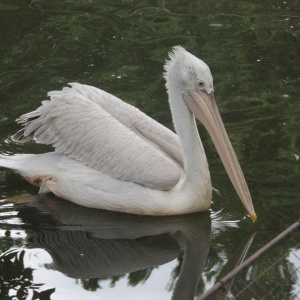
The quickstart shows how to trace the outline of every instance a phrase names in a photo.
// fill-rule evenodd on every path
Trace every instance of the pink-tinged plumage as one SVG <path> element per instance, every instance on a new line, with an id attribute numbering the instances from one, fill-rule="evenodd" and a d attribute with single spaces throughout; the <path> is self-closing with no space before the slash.
<path id="1" fill-rule="evenodd" d="M 17 121 L 24 126 L 13 138 L 16 142 L 25 142 L 33 139 L 40 143 L 53 145 L 55 152 L 36 155 L 28 155 L 0 156 L 0 165 L 13 169 L 32 183 L 40 187 L 40 192 L 52 192 L 58 196 L 84 206 L 140 214 L 166 215 L 187 213 L 207 210 L 211 203 L 211 181 L 206 156 L 198 132 L 194 115 L 204 123 L 212 137 L 227 171 L 249 214 L 256 219 L 250 195 L 235 155 L 225 132 L 224 138 L 222 126 L 214 123 L 220 120 L 214 118 L 215 108 L 210 106 L 214 103 L 213 92 L 213 81 L 208 65 L 180 47 L 175 46 L 166 65 L 164 75 L 169 96 L 169 101 L 176 134 L 155 121 L 136 108 L 112 95 L 92 86 L 74 83 L 60 91 L 48 92 L 49 100 L 43 101 L 41 106 L 36 110 L 20 117 Z"/>

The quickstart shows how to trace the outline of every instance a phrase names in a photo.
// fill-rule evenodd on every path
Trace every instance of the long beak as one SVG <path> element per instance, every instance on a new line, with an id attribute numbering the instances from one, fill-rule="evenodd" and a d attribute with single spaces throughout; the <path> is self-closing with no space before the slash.
<path id="1" fill-rule="evenodd" d="M 229 176 L 234 187 L 247 211 L 254 223 L 257 218 L 253 205 L 250 193 L 242 171 L 236 156 L 229 139 L 223 123 L 219 113 L 213 93 L 208 94 L 205 92 L 197 91 L 192 89 L 188 91 L 188 95 L 184 95 L 185 102 L 191 111 L 195 116 L 205 127 L 209 133 L 218 152 L 224 166 Z"/>

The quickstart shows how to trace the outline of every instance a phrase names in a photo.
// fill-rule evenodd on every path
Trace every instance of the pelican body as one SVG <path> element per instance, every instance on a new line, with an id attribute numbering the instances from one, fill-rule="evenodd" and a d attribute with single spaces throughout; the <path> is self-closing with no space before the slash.
<path id="1" fill-rule="evenodd" d="M 229 176 L 248 213 L 255 222 L 256 217 L 248 187 L 218 111 L 214 97 L 213 80 L 209 67 L 202 61 L 178 45 L 173 49 L 164 67 L 167 91 L 176 134 L 149 117 L 136 108 L 112 95 L 92 86 L 73 83 L 59 91 L 48 92 L 49 100 L 45 100 L 39 108 L 20 117 L 17 121 L 24 127 L 12 137 L 14 141 L 23 143 L 32 140 L 40 143 L 53 145 L 55 152 L 34 155 L 28 154 L 9 156 L 0 155 L 0 166 L 11 168 L 33 184 L 39 186 L 39 193 L 52 192 L 57 196 L 87 207 L 138 214 L 153 215 L 177 215 L 208 210 L 211 204 L 212 190 L 210 175 L 206 157 L 196 124 L 195 117 L 206 127 L 214 143 Z"/>

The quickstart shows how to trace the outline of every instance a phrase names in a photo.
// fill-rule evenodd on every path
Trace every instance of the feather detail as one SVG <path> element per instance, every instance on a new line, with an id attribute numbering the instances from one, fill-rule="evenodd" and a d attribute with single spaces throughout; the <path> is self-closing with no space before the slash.
<path id="1" fill-rule="evenodd" d="M 121 180 L 135 182 L 155 189 L 166 190 L 170 189 L 179 181 L 182 171 L 182 161 L 180 144 L 176 134 L 162 126 L 134 107 L 103 91 L 93 87 L 71 82 L 71 87 L 67 87 L 60 91 L 49 92 L 50 100 L 45 100 L 39 108 L 20 117 L 17 122 L 25 126 L 13 136 L 13 140 L 22 143 L 34 139 L 40 143 L 53 145 L 56 151 L 78 161 L 87 166 Z M 161 132 L 161 138 L 159 134 L 154 135 L 151 131 Z M 162 148 L 166 149 L 170 155 L 166 155 L 166 153 Z M 163 147 L 163 143 L 168 145 Z"/>

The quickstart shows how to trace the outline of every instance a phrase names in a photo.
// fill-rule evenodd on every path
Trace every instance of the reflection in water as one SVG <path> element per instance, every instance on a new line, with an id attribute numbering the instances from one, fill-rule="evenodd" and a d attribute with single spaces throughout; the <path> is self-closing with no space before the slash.
<path id="1" fill-rule="evenodd" d="M 7 251 L 0 251 L 0 293 L 1 299 L 28 299 L 28 295 L 30 290 L 34 291 L 35 298 L 31 299 L 50 299 L 50 295 L 55 292 L 54 288 L 46 290 L 41 291 L 40 289 L 44 284 L 35 284 L 33 281 L 33 268 L 26 268 L 24 265 L 24 257 L 25 251 L 9 250 Z"/>
<path id="2" fill-rule="evenodd" d="M 200 276 L 205 264 L 209 250 L 211 235 L 211 222 L 209 212 L 183 216 L 167 217 L 154 217 L 136 216 L 84 208 L 48 195 L 41 200 L 19 207 L 19 216 L 27 223 L 33 224 L 28 231 L 28 241 L 45 249 L 52 257 L 57 270 L 71 277 L 83 279 L 92 278 L 106 278 L 162 265 L 178 257 L 182 248 L 184 251 L 183 265 L 174 290 L 173 299 L 189 299 L 193 298 Z"/>
<path id="3" fill-rule="evenodd" d="M 66 201 L 49 196 L 35 196 L 30 203 L 18 206 L 19 215 L 28 226 L 27 235 L 28 242 L 45 249 L 51 256 L 57 270 L 71 277 L 83 279 L 116 277 L 124 274 L 156 267 L 175 259 L 183 249 L 184 253 L 182 266 L 174 288 L 172 299 L 193 299 L 201 274 L 206 262 L 210 246 L 211 236 L 211 219 L 208 212 L 182 216 L 162 217 L 152 217 L 138 216 L 91 209 L 78 206 Z M 227 272 L 243 260 L 245 250 L 238 250 L 226 264 L 225 272 Z M 135 285 L 148 278 L 139 276 L 131 283 Z M 248 249 L 244 242 L 243 249 Z"/>
<path id="4" fill-rule="evenodd" d="M 185 216 L 167 217 L 143 217 L 84 208 L 48 195 L 29 204 L 19 208 L 19 216 L 27 223 L 34 225 L 29 228 L 28 241 L 45 249 L 52 257 L 56 269 L 71 277 L 84 279 L 91 278 L 104 278 L 121 275 L 139 270 L 155 267 L 166 263 L 178 257 L 183 248 L 184 256 L 180 274 L 174 290 L 173 299 L 189 299 L 193 298 L 200 276 L 205 264 L 210 246 L 211 224 L 209 213 L 203 213 Z"/>
<path id="5" fill-rule="evenodd" d="M 222 282 L 221 280 L 229 273 L 243 262 L 249 249 L 251 245 L 256 232 L 255 231 L 251 233 L 241 242 L 241 243 L 234 252 L 230 258 L 227 262 L 223 267 L 221 271 L 217 277 L 214 284 Z M 207 296 L 205 292 L 201 297 L 197 298 L 197 300 L 219 300 L 226 299 L 227 296 L 231 289 L 235 276 L 232 276 L 234 277 L 225 284 L 221 286 L 223 287 L 218 289 L 212 294 L 208 295 Z"/>

